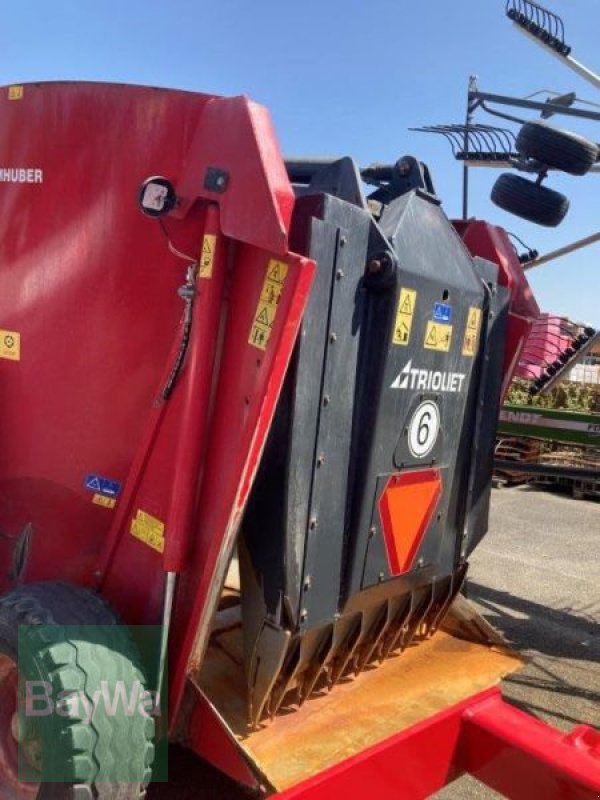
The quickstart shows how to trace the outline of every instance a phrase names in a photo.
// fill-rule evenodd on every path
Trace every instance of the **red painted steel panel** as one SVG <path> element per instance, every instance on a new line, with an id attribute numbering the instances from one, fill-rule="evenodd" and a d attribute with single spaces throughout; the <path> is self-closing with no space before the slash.
<path id="1" fill-rule="evenodd" d="M 33 545 L 22 579 L 60 578 L 97 584 L 128 623 L 160 622 L 165 568 L 183 570 L 173 616 L 170 674 L 173 719 L 181 701 L 193 646 L 200 655 L 238 524 L 259 460 L 310 288 L 315 265 L 287 250 L 287 235 L 294 197 L 266 110 L 242 97 L 228 99 L 146 88 L 95 84 L 25 85 L 22 100 L 9 100 L 5 89 L 0 126 L 0 155 L 17 181 L 31 168 L 32 183 L 13 183 L 10 171 L 0 188 L 0 328 L 21 333 L 21 361 L 0 359 L 1 394 L 0 511 L 0 562 L 9 565 L 20 533 L 31 528 Z M 205 234 L 216 237 L 212 275 L 198 278 L 190 347 L 181 375 L 168 402 L 159 396 L 181 341 L 182 303 L 178 293 L 191 259 L 199 258 Z M 135 202 L 143 179 L 160 173 L 173 181 L 180 203 L 163 225 L 143 217 Z M 89 473 L 125 484 L 115 509 L 95 504 L 84 482 Z M 206 169 L 225 170 L 226 184 L 221 192 L 206 187 Z M 276 292 L 266 273 L 273 268 L 281 280 Z M 176 257 L 167 238 L 190 259 Z M 0 591 L 11 585 L 4 570 Z M 174 534 L 163 556 L 170 529 Z M 34 182 L 39 169 L 44 182 Z"/>
<path id="2" fill-rule="evenodd" d="M 600 795 L 600 732 L 586 726 L 580 726 L 567 735 L 502 701 L 501 696 L 497 694 L 475 704 L 463 714 L 463 730 L 461 738 L 460 759 L 463 767 L 481 781 L 512 800 L 530 800 L 535 797 L 550 800 L 596 800 Z"/>
<path id="3" fill-rule="evenodd" d="M 504 230 L 481 220 L 453 221 L 454 226 L 472 255 L 484 258 L 497 264 L 499 268 L 498 282 L 511 291 L 508 328 L 506 340 L 503 374 L 503 394 L 507 391 L 534 321 L 539 315 L 539 308 L 527 280 L 523 267 L 519 262 L 513 246 Z"/>
<path id="4" fill-rule="evenodd" d="M 215 709 L 201 692 L 194 687 L 191 691 L 194 695 L 190 699 L 193 706 L 186 732 L 186 744 L 197 754 L 237 782 L 244 785 L 257 789 L 260 785 L 257 775 L 243 757 L 241 751 L 234 738 L 227 730 L 225 725 Z"/>
<path id="5" fill-rule="evenodd" d="M 123 483 L 172 344 L 178 334 L 182 303 L 176 295 L 185 269 L 182 261 L 170 253 L 158 224 L 141 216 L 136 201 L 139 183 L 151 173 L 176 177 L 192 141 L 199 116 L 210 98 L 203 95 L 141 87 L 78 83 L 26 84 L 21 100 L 9 100 L 6 87 L 0 93 L 0 328 L 21 333 L 21 361 L 0 360 L 0 563 L 10 565 L 15 539 L 29 524 L 33 532 L 31 554 L 23 578 L 28 581 L 58 577 L 81 582 L 88 574 L 110 528 L 115 511 L 92 503 L 93 492 L 85 489 L 83 480 L 91 472 Z M 179 248 L 197 252 L 201 230 L 198 217 L 167 223 Z M 5 181 L 6 168 L 42 170 L 42 183 Z M 9 588 L 8 569 L 1 569 L 0 592 Z"/>

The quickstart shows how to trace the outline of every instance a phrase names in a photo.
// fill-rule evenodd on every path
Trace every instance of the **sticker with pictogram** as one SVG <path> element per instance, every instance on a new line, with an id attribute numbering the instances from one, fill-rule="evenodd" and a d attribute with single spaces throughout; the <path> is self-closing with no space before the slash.
<path id="1" fill-rule="evenodd" d="M 467 318 L 467 322 L 464 335 L 462 353 L 465 356 L 473 357 L 476 353 L 481 317 L 481 310 L 476 307 L 470 307 Z"/>
<path id="2" fill-rule="evenodd" d="M 138 509 L 134 518 L 131 523 L 130 531 L 133 536 L 158 552 L 163 554 L 165 545 L 165 525 L 161 520 L 140 509 Z"/>
<path id="3" fill-rule="evenodd" d="M 288 264 L 272 258 L 268 264 L 259 299 L 254 316 L 248 340 L 249 344 L 261 350 L 266 350 L 275 320 L 279 303 L 288 271 Z"/>
<path id="4" fill-rule="evenodd" d="M 199 278 L 209 279 L 212 277 L 216 243 L 216 235 L 210 234 L 205 234 L 203 238 L 202 250 L 200 256 L 198 274 Z"/>
<path id="5" fill-rule="evenodd" d="M 9 360 L 18 361 L 20 360 L 20 333 L 14 331 L 4 330 L 0 330 L 0 358 Z"/>
<path id="6" fill-rule="evenodd" d="M 21 85 L 13 85 L 8 87 L 8 100 L 22 100 L 24 92 L 24 87 Z"/>
<path id="7" fill-rule="evenodd" d="M 409 342 L 417 296 L 417 292 L 411 289 L 401 288 L 397 308 L 392 340 L 394 344 L 406 346 Z"/>
<path id="8" fill-rule="evenodd" d="M 453 326 L 451 325 L 429 321 L 427 324 L 423 347 L 427 349 L 444 352 L 449 352 L 451 343 Z"/>
<path id="9" fill-rule="evenodd" d="M 116 499 L 113 497 L 109 497 L 99 494 L 94 494 L 92 498 L 92 502 L 96 505 L 107 508 L 111 509 L 115 507 L 116 503 Z"/>

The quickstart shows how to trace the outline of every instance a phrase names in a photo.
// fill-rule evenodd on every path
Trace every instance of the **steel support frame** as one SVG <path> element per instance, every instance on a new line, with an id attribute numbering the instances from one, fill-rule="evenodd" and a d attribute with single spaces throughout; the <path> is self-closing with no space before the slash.
<path id="1" fill-rule="evenodd" d="M 548 101 L 542 102 L 529 99 L 483 92 L 478 89 L 475 76 L 470 76 L 467 97 L 466 127 L 473 124 L 473 114 L 480 107 L 492 114 L 485 106 L 486 102 L 554 114 L 559 114 L 600 121 L 600 113 L 579 108 L 573 108 Z M 469 194 L 468 183 L 469 177 L 468 172 L 471 167 L 476 165 L 472 162 L 464 161 L 463 167 L 462 214 L 462 219 L 467 221 Z M 465 150 L 468 150 L 468 137 L 465 133 Z M 591 171 L 596 171 L 594 166 Z"/>
<path id="2" fill-rule="evenodd" d="M 485 102 L 489 102 L 497 104 L 567 116 L 571 116 L 596 121 L 600 121 L 600 113 L 579 108 L 572 108 L 547 101 L 543 102 L 529 99 L 484 92 L 479 91 L 471 81 L 469 88 L 468 96 L 469 110 L 474 111 Z"/>
<path id="3" fill-rule="evenodd" d="M 548 800 L 596 800 L 600 795 L 600 732 L 582 724 L 565 734 L 505 702 L 499 689 L 494 688 L 476 695 L 420 723 L 276 796 L 280 800 L 329 800 L 334 797 L 356 800 L 372 797 L 378 800 L 418 800 L 429 796 L 466 772 L 512 800 L 530 800 L 536 796 Z"/>

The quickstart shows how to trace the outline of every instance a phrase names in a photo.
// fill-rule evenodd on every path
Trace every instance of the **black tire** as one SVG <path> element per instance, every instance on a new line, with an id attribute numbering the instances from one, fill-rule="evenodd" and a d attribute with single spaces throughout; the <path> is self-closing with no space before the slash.
<path id="1" fill-rule="evenodd" d="M 536 121 L 523 124 L 516 139 L 516 149 L 522 156 L 536 160 L 546 166 L 554 168 L 573 175 L 585 175 L 597 160 L 599 153 L 598 145 L 592 141 L 571 131 L 556 127 L 542 121 Z"/>
<path id="2" fill-rule="evenodd" d="M 19 680 L 40 680 L 52 687 L 52 697 L 57 697 L 59 692 L 78 692 L 91 700 L 95 691 L 101 690 L 103 680 L 111 688 L 120 680 L 126 687 L 139 680 L 142 688 L 145 682 L 138 655 L 125 626 L 119 624 L 116 615 L 99 596 L 83 588 L 61 582 L 50 582 L 23 586 L 0 599 L 0 657 L 18 663 Z M 35 732 L 28 740 L 33 742 L 40 760 L 31 770 L 32 778 L 39 782 L 37 800 L 138 800 L 145 797 L 150 778 L 154 749 L 153 740 L 155 723 L 152 717 L 136 713 L 132 715 L 97 713 L 87 722 L 78 711 L 67 716 L 52 713 L 35 722 Z M 123 776 L 120 765 L 127 764 L 127 777 Z M 25 730 L 31 724 L 25 714 Z M 17 790 L 14 797 L 22 797 Z"/>
<path id="3" fill-rule="evenodd" d="M 569 208 L 569 201 L 563 194 L 528 180 L 515 174 L 505 173 L 498 178 L 492 189 L 491 198 L 494 204 L 506 211 L 534 223 L 548 227 L 555 227 L 561 223 Z"/>

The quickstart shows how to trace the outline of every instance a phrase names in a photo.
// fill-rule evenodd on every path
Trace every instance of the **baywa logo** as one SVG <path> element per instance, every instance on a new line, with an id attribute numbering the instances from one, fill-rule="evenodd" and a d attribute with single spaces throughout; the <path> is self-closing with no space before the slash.
<path id="1" fill-rule="evenodd" d="M 117 717 L 120 713 L 125 717 L 131 717 L 137 714 L 146 717 L 161 715 L 160 693 L 144 689 L 140 681 L 135 679 L 130 687 L 123 680 L 118 680 L 112 685 L 106 680 L 100 681 L 100 687 L 88 697 L 85 691 L 61 691 L 55 694 L 51 682 L 38 680 L 32 681 L 26 680 L 25 685 L 25 717 L 46 717 L 55 714 L 62 717 L 70 717 L 90 726 L 96 714 L 102 714 L 107 717 Z"/>
<path id="2" fill-rule="evenodd" d="M 462 391 L 466 375 L 462 373 L 447 371 L 436 371 L 413 367 L 411 358 L 392 383 L 390 388 L 395 389 L 408 389 L 457 393 Z"/>

